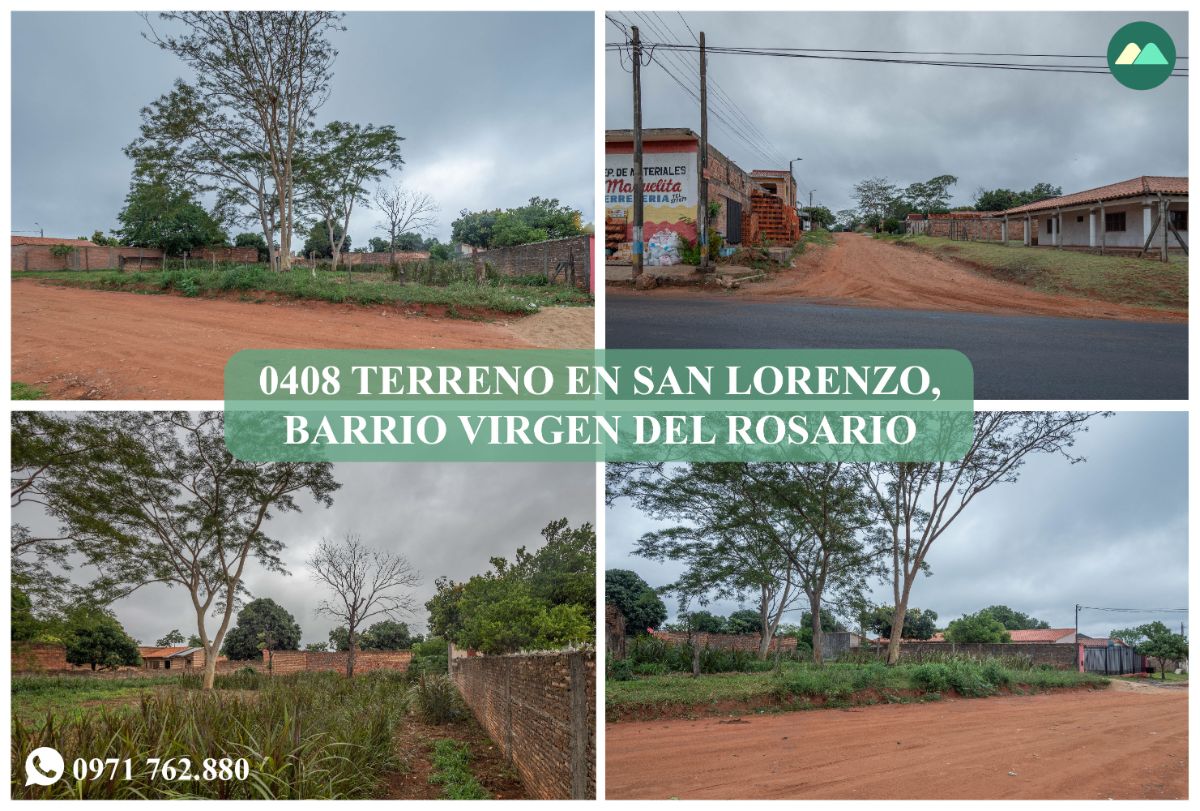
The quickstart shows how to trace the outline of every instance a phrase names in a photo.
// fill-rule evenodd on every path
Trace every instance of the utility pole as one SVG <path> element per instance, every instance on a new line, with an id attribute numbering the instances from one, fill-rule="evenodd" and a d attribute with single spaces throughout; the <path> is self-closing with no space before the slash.
<path id="1" fill-rule="evenodd" d="M 631 26 L 633 91 L 633 146 L 634 150 L 633 161 L 634 182 L 632 264 L 632 275 L 635 280 L 643 273 L 643 249 L 644 191 L 642 139 L 641 92 L 641 47 L 639 29 L 635 26 Z"/>
<path id="2" fill-rule="evenodd" d="M 699 226 L 700 270 L 706 272 L 709 268 L 708 209 L 708 180 L 707 169 L 708 147 L 707 124 L 708 115 L 705 34 L 702 30 L 699 37 L 700 95 L 700 142 L 699 215 L 697 219 Z"/>
<path id="3" fill-rule="evenodd" d="M 1076 603 L 1075 608 L 1075 641 L 1078 642 L 1079 626 L 1079 617 L 1080 605 Z"/>
<path id="4" fill-rule="evenodd" d="M 808 205 L 809 209 L 813 209 L 813 195 L 816 189 L 811 189 L 813 190 L 809 190 L 809 201 Z"/>

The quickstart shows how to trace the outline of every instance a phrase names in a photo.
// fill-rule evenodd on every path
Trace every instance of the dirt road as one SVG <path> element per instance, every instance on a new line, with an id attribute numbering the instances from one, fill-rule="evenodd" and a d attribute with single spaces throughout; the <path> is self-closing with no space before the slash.
<path id="1" fill-rule="evenodd" d="M 996 280 L 914 249 L 901 247 L 860 234 L 835 234 L 834 246 L 816 246 L 796 259 L 794 267 L 780 272 L 765 281 L 747 284 L 734 295 L 746 299 L 804 299 L 812 303 L 851 305 L 927 311 L 934 310 L 999 314 L 1016 314 L 1149 321 L 1186 321 L 1186 314 L 1104 302 L 1079 297 L 1041 293 L 1020 285 Z M 677 288 L 664 288 L 651 293 L 666 296 L 686 294 Z M 630 295 L 618 289 L 617 296 Z M 729 295 L 715 292 L 710 295 Z"/>
<path id="2" fill-rule="evenodd" d="M 742 718 L 619 723 L 606 726 L 606 792 L 609 799 L 830 799 L 1185 799 L 1187 795 L 1187 690 L 1144 689 L 1016 696 L 750 716 Z"/>
<path id="3" fill-rule="evenodd" d="M 519 320 L 486 322 L 430 317 L 392 307 L 367 307 L 309 301 L 248 302 L 87 290 L 39 283 L 31 279 L 12 282 L 12 380 L 43 388 L 55 399 L 222 399 L 224 363 L 241 349 L 296 348 L 346 349 L 461 348 L 525 348 L 550 345 L 562 348 L 592 347 L 592 308 L 553 308 Z"/>

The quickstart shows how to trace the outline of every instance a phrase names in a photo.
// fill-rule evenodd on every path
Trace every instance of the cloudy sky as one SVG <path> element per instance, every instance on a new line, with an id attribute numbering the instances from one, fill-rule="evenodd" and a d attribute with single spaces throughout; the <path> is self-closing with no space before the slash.
<path id="1" fill-rule="evenodd" d="M 709 55 L 710 107 L 746 130 L 751 124 L 761 132 L 775 161 L 773 166 L 710 113 L 709 141 L 745 169 L 786 167 L 788 159 L 803 157 L 795 166 L 802 198 L 813 188 L 815 202 L 834 211 L 852 207 L 851 187 L 862 179 L 883 175 L 901 187 L 945 173 L 959 177 L 951 205 L 970 205 L 978 187 L 1026 190 L 1041 180 L 1062 186 L 1067 194 L 1142 175 L 1187 175 L 1187 79 L 1174 78 L 1152 91 L 1129 91 L 1109 75 L 1065 74 L 717 54 Z M 1140 19 L 1158 23 L 1171 35 L 1181 56 L 1187 53 L 1187 14 L 1139 12 L 1133 15 L 1113 13 L 684 13 L 690 32 L 705 31 L 708 46 L 1103 55 L 1111 37 L 1125 23 Z M 659 52 L 643 71 L 643 126 L 699 128 L 698 104 L 664 72 L 663 65 L 693 87 L 698 83 L 695 53 Z M 615 51 L 606 55 L 606 128 L 629 128 L 632 122 L 631 78 Z M 638 24 L 643 41 L 694 42 L 678 12 L 609 13 L 624 25 Z M 609 42 L 625 42 L 620 29 L 609 21 L 604 38 Z M 722 94 L 736 104 L 750 124 L 733 114 Z M 1073 62 L 1082 60 L 1007 59 L 1011 61 Z"/>
<path id="2" fill-rule="evenodd" d="M 319 125 L 334 119 L 394 125 L 402 136 L 405 167 L 395 178 L 434 197 L 441 209 L 435 235 L 445 242 L 459 210 L 517 206 L 534 196 L 553 197 L 583 211 L 585 221 L 591 221 L 594 199 L 594 26 L 592 13 L 353 13 L 345 16 L 347 31 L 333 36 L 338 52 L 330 99 L 320 113 Z M 145 22 L 133 12 L 104 13 L 17 13 L 12 17 L 12 229 L 22 232 L 43 228 L 47 236 L 73 237 L 114 228 L 129 184 L 131 164 L 121 150 L 138 135 L 139 109 L 169 90 L 174 79 L 186 76 L 178 60 L 142 39 Z M 366 245 L 380 219 L 371 211 L 357 211 L 349 229 L 354 245 Z"/>
<path id="3" fill-rule="evenodd" d="M 423 577 L 423 583 L 414 594 L 421 611 L 414 617 L 401 618 L 413 629 L 425 631 L 424 602 L 435 592 L 434 579 L 444 574 L 457 582 L 488 570 L 490 556 L 512 557 L 519 546 L 535 549 L 542 545 L 541 529 L 552 521 L 566 516 L 572 526 L 595 521 L 595 466 L 591 464 L 495 464 L 335 463 L 334 478 L 342 484 L 330 509 L 319 508 L 308 499 L 300 499 L 301 512 L 276 515 L 267 531 L 287 545 L 283 557 L 291 576 L 264 573 L 261 567 L 251 563 L 246 583 L 253 597 L 270 597 L 291 612 L 303 630 L 303 642 L 327 641 L 333 621 L 315 613 L 318 603 L 329 596 L 311 578 L 306 562 L 322 538 L 339 539 L 356 532 L 364 544 L 406 556 Z M 148 645 L 177 627 L 185 636 L 196 632 L 196 621 L 186 591 L 153 584 L 111 606 L 129 634 Z M 36 531 L 54 526 L 31 508 L 13 516 Z M 80 569 L 72 573 L 76 582 L 86 582 L 95 571 Z"/>
<path id="4" fill-rule="evenodd" d="M 1003 604 L 1045 620 L 1053 627 L 1074 627 L 1074 604 L 1102 608 L 1178 608 L 1187 606 L 1187 414 L 1123 412 L 1106 419 L 1089 421 L 1090 430 L 1077 441 L 1075 450 L 1088 461 L 1073 466 L 1060 457 L 1034 457 L 1027 463 L 1017 484 L 999 485 L 978 496 L 935 544 L 928 557 L 933 576 L 917 580 L 910 605 L 938 612 L 939 628 L 962 615 L 993 604 Z M 631 555 L 637 538 L 658 525 L 620 501 L 607 512 L 607 568 L 634 569 L 655 588 L 671 583 L 681 569 L 675 564 L 659 564 Z M 1080 632 L 1103 637 L 1114 627 L 1126 627 L 1160 619 L 1176 629 L 1183 614 L 1123 614 L 1085 610 L 1080 617 Z M 872 599 L 878 604 L 892 604 L 890 586 L 876 588 Z M 742 606 L 724 601 L 709 608 L 724 615 Z M 674 598 L 664 598 L 674 617 Z M 785 621 L 799 622 L 799 610 Z"/>

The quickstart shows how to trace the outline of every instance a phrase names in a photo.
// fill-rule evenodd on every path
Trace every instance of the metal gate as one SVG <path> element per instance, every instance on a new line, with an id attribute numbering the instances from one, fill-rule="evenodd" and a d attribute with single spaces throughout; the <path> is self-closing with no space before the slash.
<path id="1" fill-rule="evenodd" d="M 742 206 L 739 202 L 726 198 L 725 203 L 726 218 L 725 241 L 728 244 L 739 244 L 741 240 Z"/>
<path id="2" fill-rule="evenodd" d="M 1145 668 L 1145 658 L 1135 652 L 1132 648 L 1114 645 L 1105 647 L 1085 647 L 1084 652 L 1084 669 L 1088 672 L 1099 673 L 1107 675 L 1120 675 L 1143 672 Z"/>

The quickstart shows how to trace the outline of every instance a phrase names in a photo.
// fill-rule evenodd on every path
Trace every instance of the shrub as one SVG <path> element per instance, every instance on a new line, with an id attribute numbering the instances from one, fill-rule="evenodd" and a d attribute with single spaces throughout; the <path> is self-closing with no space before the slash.
<path id="1" fill-rule="evenodd" d="M 929 692 L 941 693 L 949 689 L 951 685 L 947 664 L 938 662 L 928 662 L 915 666 L 912 670 L 912 679 L 917 686 Z"/>
<path id="2" fill-rule="evenodd" d="M 429 778 L 430 784 L 439 784 L 443 786 L 443 795 L 446 799 L 459 800 L 469 800 L 492 799 L 471 771 L 469 766 L 470 754 L 467 745 L 450 739 L 441 739 L 434 742 L 431 763 L 433 768 Z"/>
<path id="3" fill-rule="evenodd" d="M 412 689 L 413 708 L 420 719 L 426 723 L 435 724 L 446 724 L 462 719 L 466 713 L 457 689 L 452 680 L 447 675 L 429 675 L 420 677 Z"/>
<path id="4" fill-rule="evenodd" d="M 613 659 L 609 654 L 607 662 L 607 678 L 617 681 L 629 681 L 633 679 L 634 675 L 633 667 L 628 659 Z"/>

